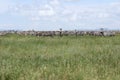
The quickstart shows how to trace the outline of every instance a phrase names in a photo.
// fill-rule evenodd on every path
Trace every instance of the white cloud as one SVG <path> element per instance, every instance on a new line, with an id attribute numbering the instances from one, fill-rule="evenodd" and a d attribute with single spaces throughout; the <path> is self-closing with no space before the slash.
<path id="1" fill-rule="evenodd" d="M 64 0 L 67 1 L 71 1 L 69 2 L 74 1 L 81 1 L 79 0 Z"/>
<path id="2" fill-rule="evenodd" d="M 1 0 L 3 1 L 0 0 L 0 14 L 5 13 L 7 10 L 8 12 L 8 10 L 12 3 L 11 2 L 6 0 Z"/>
<path id="3" fill-rule="evenodd" d="M 60 4 L 59 0 L 50 0 L 49 4 L 54 5 L 55 5 L 55 6 Z"/>
<path id="4" fill-rule="evenodd" d="M 44 8 L 39 10 L 39 15 L 41 16 L 43 16 L 48 17 L 46 16 L 51 16 L 55 15 L 55 11 L 53 9 L 50 5 L 45 5 Z"/>
<path id="5" fill-rule="evenodd" d="M 14 5 L 13 8 L 12 6 L 10 11 L 11 15 L 15 16 L 13 15 L 22 16 L 23 16 L 33 21 L 37 21 L 42 19 L 45 18 L 50 17 L 55 15 L 56 13 L 52 6 L 47 4 L 46 4 L 41 7 L 33 5 L 23 5 L 19 4 L 21 5 Z"/>
<path id="6" fill-rule="evenodd" d="M 71 21 L 77 21 L 78 15 L 77 14 L 73 14 L 70 18 Z"/>
<path id="7" fill-rule="evenodd" d="M 64 3 L 64 5 L 63 6 L 62 0 L 50 0 L 43 4 L 38 5 L 32 4 L 20 4 L 12 5 L 12 7 L 10 8 L 7 7 L 11 5 L 3 1 L 3 3 L 0 3 L 0 13 L 2 13 L 6 11 L 11 11 L 9 12 L 13 14 L 12 15 L 22 16 L 29 19 L 34 22 L 37 22 L 32 25 L 34 25 L 38 24 L 40 22 L 44 22 L 51 21 L 58 22 L 60 25 L 61 21 L 64 25 L 74 24 L 78 25 L 81 24 L 85 24 L 81 26 L 85 26 L 90 25 L 98 26 L 99 24 L 103 24 L 102 25 L 110 23 L 115 24 L 119 24 L 118 21 L 119 19 L 120 21 L 120 3 L 114 3 L 103 5 L 70 5 L 70 4 L 68 5 Z M 77 0 L 64 0 L 64 2 L 67 1 L 79 1 Z M 5 7 L 4 8 L 4 9 L 1 8 Z M 40 0 L 39 1 L 40 3 Z M 3 4 L 5 5 L 2 5 Z M 8 10 L 9 9 L 11 10 Z"/>
<path id="8" fill-rule="evenodd" d="M 41 6 L 31 5 L 19 5 L 18 7 L 14 7 L 13 13 L 15 13 L 15 12 L 19 14 L 20 15 L 31 17 L 32 17 L 33 21 L 34 19 L 36 20 L 40 20 L 40 17 L 44 18 L 49 17 L 50 17 L 50 21 L 51 19 L 51 17 L 49 16 L 56 17 L 56 19 L 62 20 L 66 18 L 68 20 L 72 21 L 86 19 L 84 20 L 99 19 L 103 19 L 101 20 L 108 18 L 112 17 L 110 16 L 115 17 L 112 15 L 116 15 L 117 13 L 117 16 L 119 12 L 120 13 L 119 3 L 114 3 L 106 5 L 102 6 L 104 5 L 99 6 L 101 5 L 97 6 L 83 6 L 79 5 L 77 6 L 73 6 L 69 5 L 69 6 L 66 5 L 62 6 L 59 0 L 50 0 L 49 2 Z M 69 1 L 77 1 L 75 0 L 66 0 Z M 55 19 L 54 17 L 53 19 Z M 33 18 L 34 17 L 36 18 Z"/>
<path id="9" fill-rule="evenodd" d="M 105 5 L 107 6 L 102 7 L 104 6 L 91 6 L 93 7 L 89 6 L 90 7 L 82 6 L 75 6 L 69 7 L 71 6 L 66 7 L 64 11 L 63 10 L 62 14 L 70 17 L 73 16 L 73 15 L 78 18 L 79 18 L 79 20 L 85 19 L 86 20 L 97 20 L 95 19 L 99 20 L 98 19 L 102 20 L 106 19 L 104 20 L 109 19 L 112 17 L 115 17 L 113 15 L 117 14 L 118 10 L 113 11 L 113 10 L 110 5 Z M 78 15 L 74 15 L 75 14 L 76 14 Z"/>

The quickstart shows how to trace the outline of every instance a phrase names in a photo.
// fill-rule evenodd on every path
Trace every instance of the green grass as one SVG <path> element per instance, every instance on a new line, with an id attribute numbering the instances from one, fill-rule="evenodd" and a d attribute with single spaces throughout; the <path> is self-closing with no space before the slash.
<path id="1" fill-rule="evenodd" d="M 28 36 L 10 35 L 6 35 L 8 36 L 4 36 L 0 37 L 0 80 L 119 80 L 120 78 L 120 37 L 119 35 L 114 37 L 103 37 L 83 36 L 76 37 L 74 36 L 70 36 L 59 38 L 61 37 L 52 37 L 54 38 L 48 37 L 38 37 Z"/>

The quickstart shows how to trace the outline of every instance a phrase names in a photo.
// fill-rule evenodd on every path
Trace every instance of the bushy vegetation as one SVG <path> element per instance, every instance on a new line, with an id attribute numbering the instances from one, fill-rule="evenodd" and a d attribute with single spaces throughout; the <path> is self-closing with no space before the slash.
<path id="1" fill-rule="evenodd" d="M 108 37 L 103 37 L 83 36 L 76 37 L 74 36 L 70 36 L 64 37 L 66 36 L 60 37 L 38 37 L 28 36 L 10 35 L 6 35 L 8 36 L 4 36 L 0 37 L 0 80 L 119 80 L 120 78 L 120 36 Z"/>

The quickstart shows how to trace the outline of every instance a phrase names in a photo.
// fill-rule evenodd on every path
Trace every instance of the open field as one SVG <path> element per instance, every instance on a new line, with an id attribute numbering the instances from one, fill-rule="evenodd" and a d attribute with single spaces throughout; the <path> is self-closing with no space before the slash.
<path id="1" fill-rule="evenodd" d="M 6 36 L 1 36 L 0 39 L 0 80 L 119 80 L 120 78 L 120 37 L 119 35 L 111 37 L 105 37 L 85 36 L 80 36 L 76 37 L 74 36 L 70 36 L 64 37 L 66 36 L 60 37 L 42 37 L 26 36 L 12 35 L 8 35 Z"/>

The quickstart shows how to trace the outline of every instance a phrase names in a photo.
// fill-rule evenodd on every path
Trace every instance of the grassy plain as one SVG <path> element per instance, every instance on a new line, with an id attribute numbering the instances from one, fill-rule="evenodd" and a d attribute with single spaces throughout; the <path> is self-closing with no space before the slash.
<path id="1" fill-rule="evenodd" d="M 70 36 L 64 37 L 66 36 L 60 37 L 52 37 L 54 38 L 48 37 L 40 37 L 26 36 L 12 35 L 9 35 L 5 36 L 1 36 L 0 39 L 0 80 L 119 80 L 120 78 L 120 36 L 108 37 L 103 37 L 83 36 L 76 37 L 74 36 Z"/>

